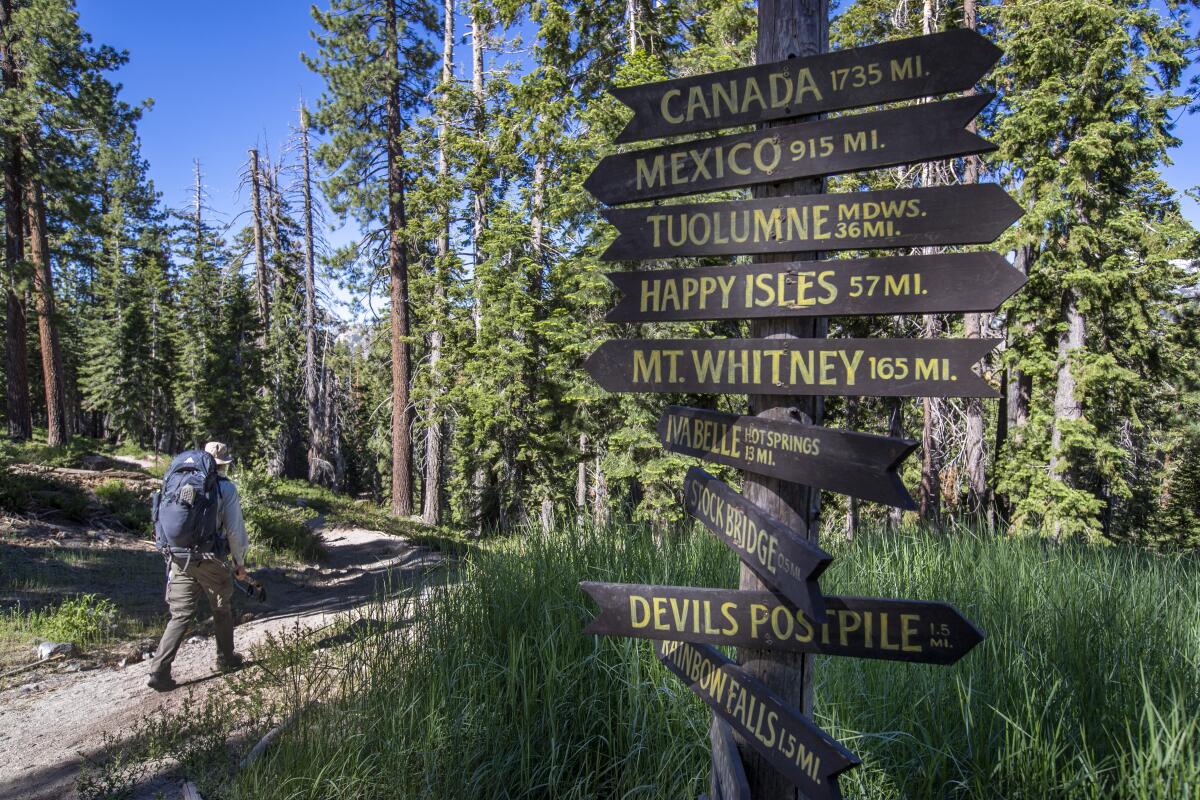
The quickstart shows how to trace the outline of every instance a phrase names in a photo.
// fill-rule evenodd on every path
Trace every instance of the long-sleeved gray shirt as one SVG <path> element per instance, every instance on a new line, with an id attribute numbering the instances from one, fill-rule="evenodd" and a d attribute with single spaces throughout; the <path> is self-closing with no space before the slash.
<path id="1" fill-rule="evenodd" d="M 236 566 L 244 566 L 248 541 L 240 499 L 236 486 L 230 479 L 222 477 L 219 481 L 220 498 L 218 508 L 218 531 L 227 538 L 232 559 Z"/>

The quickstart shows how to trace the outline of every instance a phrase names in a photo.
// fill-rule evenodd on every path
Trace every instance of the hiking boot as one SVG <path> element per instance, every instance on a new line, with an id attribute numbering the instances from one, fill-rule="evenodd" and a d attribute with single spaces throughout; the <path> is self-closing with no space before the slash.
<path id="1" fill-rule="evenodd" d="M 177 684 L 173 679 L 170 674 L 151 673 L 147 682 L 147 686 L 159 692 L 168 692 L 178 687 Z"/>
<path id="2" fill-rule="evenodd" d="M 217 671 L 224 673 L 236 671 L 240 669 L 244 663 L 244 656 L 235 652 L 228 656 L 218 657 L 216 665 Z"/>

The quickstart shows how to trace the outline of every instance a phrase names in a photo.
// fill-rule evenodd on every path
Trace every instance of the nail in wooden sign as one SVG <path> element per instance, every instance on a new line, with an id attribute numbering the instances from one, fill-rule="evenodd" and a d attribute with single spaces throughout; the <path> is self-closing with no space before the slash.
<path id="1" fill-rule="evenodd" d="M 964 128 L 995 96 L 991 94 L 977 94 L 940 102 L 803 123 L 618 154 L 602 159 L 583 185 L 599 201 L 612 205 L 862 170 L 995 151 L 996 145 Z"/>
<path id="2" fill-rule="evenodd" d="M 623 296 L 605 318 L 611 322 L 655 322 L 660 321 L 987 311 L 993 311 L 1025 283 L 1027 277 L 996 252 L 971 252 L 836 260 L 617 272 L 606 274 Z"/>
<path id="3" fill-rule="evenodd" d="M 953 606 L 943 602 L 880 598 L 825 596 L 827 622 L 820 623 L 776 593 L 706 588 L 582 582 L 579 586 L 599 604 L 600 614 L 584 629 L 587 634 L 663 640 L 675 640 L 765 650 L 819 653 L 824 655 L 946 665 L 957 662 L 984 639 L 984 634 Z"/>
<path id="4" fill-rule="evenodd" d="M 806 798 L 835 800 L 841 796 L 837 783 L 837 774 L 862 763 L 857 757 L 844 748 L 760 681 L 748 674 L 713 647 L 676 641 L 663 641 L 656 646 L 656 655 L 671 670 L 775 768 L 800 788 Z"/>
<path id="5" fill-rule="evenodd" d="M 634 111 L 634 116 L 614 140 L 619 143 L 686 134 L 909 99 L 951 93 L 972 87 L 999 58 L 1001 50 L 978 34 L 965 28 L 952 31 L 749 67 L 609 90 L 614 97 Z"/>
<path id="6" fill-rule="evenodd" d="M 710 782 L 710 795 L 713 800 L 751 800 L 747 775 L 731 729 L 728 723 L 719 717 L 714 715 L 710 728 L 712 771 Z"/>
<path id="7" fill-rule="evenodd" d="M 692 467 L 684 480 L 685 510 L 702 523 L 764 581 L 807 613 L 814 620 L 825 622 L 825 604 L 817 580 L 833 557 L 804 538 L 803 531 L 797 532 L 758 507 L 718 479 L 697 467 Z"/>
<path id="8" fill-rule="evenodd" d="M 1019 205 L 996 183 L 914 189 L 810 195 L 702 203 L 663 205 L 603 210 L 602 215 L 618 229 L 618 236 L 600 257 L 605 261 L 747 254 L 990 243 L 1023 214 Z"/>
<path id="9" fill-rule="evenodd" d="M 609 392 L 714 393 L 781 395 L 919 396 L 948 397 L 996 397 L 999 393 L 972 371 L 970 367 L 994 348 L 999 339 L 657 339 L 606 341 L 584 361 L 584 369 Z"/>
<path id="10" fill-rule="evenodd" d="M 916 510 L 916 505 L 896 473 L 900 465 L 917 447 L 917 441 L 839 430 L 793 421 L 773 420 L 678 406 L 668 406 L 660 417 L 657 428 L 659 440 L 667 451 L 699 457 L 711 462 L 909 510 Z M 691 503 L 692 493 L 685 481 L 685 503 Z"/>

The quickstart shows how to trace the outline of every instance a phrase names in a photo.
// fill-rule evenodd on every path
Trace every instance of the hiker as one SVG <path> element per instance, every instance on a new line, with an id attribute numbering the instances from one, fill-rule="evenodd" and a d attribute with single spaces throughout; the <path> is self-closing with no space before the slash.
<path id="1" fill-rule="evenodd" d="M 227 476 L 228 467 L 233 461 L 229 447 L 222 442 L 209 442 L 203 451 L 187 451 L 173 460 L 164 478 L 161 492 L 156 493 L 153 502 L 156 541 L 168 562 L 167 601 L 170 612 L 170 619 L 151 664 L 148 686 L 158 691 L 169 691 L 177 686 L 171 675 L 171 666 L 196 608 L 199 596 L 204 593 L 212 611 L 218 655 L 216 667 L 219 672 L 234 671 L 242 665 L 243 657 L 234 651 L 233 620 L 231 605 L 234 579 L 246 581 L 245 558 L 248 543 L 239 496 L 235 485 Z M 233 575 L 223 559 L 228 554 L 234 566 Z"/>

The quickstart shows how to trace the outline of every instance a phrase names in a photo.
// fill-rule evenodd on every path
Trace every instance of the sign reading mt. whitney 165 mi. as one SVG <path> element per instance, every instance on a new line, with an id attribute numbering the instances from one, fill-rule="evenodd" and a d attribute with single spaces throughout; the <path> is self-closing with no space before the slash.
<path id="1" fill-rule="evenodd" d="M 681 320 L 992 311 L 1026 282 L 1026 277 L 999 254 L 991 251 L 802 262 L 774 263 L 698 268 L 610 272 L 606 276 L 623 295 L 605 318 L 611 322 L 645 322 Z"/>
<path id="2" fill-rule="evenodd" d="M 804 796 L 816 800 L 837 800 L 841 795 L 835 778 L 838 774 L 862 762 L 760 681 L 747 673 L 713 647 L 675 641 L 663 641 L 656 648 L 657 657 L 682 680 L 744 739 L 746 743 L 801 789 Z"/>
<path id="3" fill-rule="evenodd" d="M 634 116 L 614 140 L 619 143 L 686 134 L 909 99 L 934 96 L 971 88 L 999 57 L 1002 51 L 972 30 L 958 30 L 732 70 L 609 90 L 611 94 L 634 111 Z"/>
<path id="4" fill-rule="evenodd" d="M 819 547 L 803 538 L 806 531 L 795 531 L 751 502 L 718 479 L 697 467 L 692 467 L 687 474 L 684 485 L 685 509 L 739 556 L 741 560 L 765 582 L 808 614 L 811 618 L 823 623 L 826 619 L 824 600 L 816 580 L 832 560 L 831 556 Z"/>
<path id="5" fill-rule="evenodd" d="M 997 146 L 964 128 L 995 95 L 977 94 L 940 102 L 841 117 L 611 155 L 602 159 L 583 185 L 599 201 L 612 205 L 816 176 L 827 175 L 988 152 Z"/>
<path id="6" fill-rule="evenodd" d="M 995 397 L 999 395 L 986 381 L 973 373 L 971 367 L 1001 341 L 997 339 L 766 339 L 679 340 L 607 340 L 584 361 L 585 370 L 609 392 L 654 392 L 800 395 Z"/>
<path id="7" fill-rule="evenodd" d="M 587 627 L 584 633 L 658 640 L 675 640 L 754 649 L 816 653 L 837 656 L 947 665 L 957 662 L 984 639 L 984 634 L 951 605 L 943 602 L 880 598 L 825 596 L 827 620 L 821 624 L 775 593 L 692 587 L 580 582 L 580 587 L 599 605 L 600 613 Z"/>
<path id="8" fill-rule="evenodd" d="M 709 461 L 788 481 L 911 510 L 917 507 L 896 473 L 900 464 L 918 446 L 916 441 L 833 429 L 786 420 L 774 420 L 671 405 L 662 413 L 657 428 L 659 439 L 666 450 L 702 458 Z"/>
<path id="9" fill-rule="evenodd" d="M 1023 215 L 1020 206 L 996 183 L 912 189 L 796 196 L 734 201 L 653 206 L 603 210 L 602 215 L 619 230 L 617 238 L 601 256 L 602 260 L 656 259 L 689 256 L 720 255 L 989 243 Z"/>

